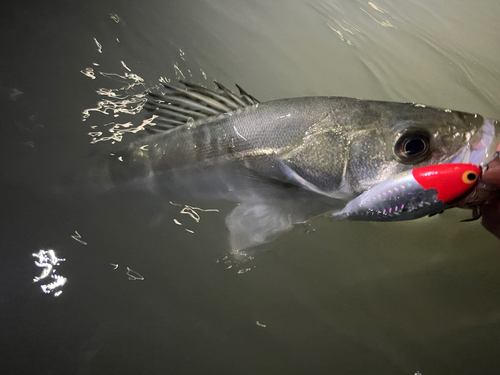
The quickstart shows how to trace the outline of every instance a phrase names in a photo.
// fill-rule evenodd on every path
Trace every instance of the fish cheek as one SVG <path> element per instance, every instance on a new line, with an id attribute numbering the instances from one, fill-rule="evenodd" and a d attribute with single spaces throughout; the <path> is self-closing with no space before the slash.
<path id="1" fill-rule="evenodd" d="M 408 169 L 407 167 L 396 162 L 392 150 L 392 145 L 377 129 L 369 129 L 371 130 L 360 131 L 354 134 L 350 146 L 349 159 L 347 169 L 347 178 L 352 189 L 356 192 L 362 192 L 385 180 L 392 175 Z"/>
<path id="2" fill-rule="evenodd" d="M 455 137 L 451 134 L 439 134 L 438 132 L 432 141 L 431 146 L 431 153 L 428 158 L 421 163 L 423 165 L 427 165 L 438 164 L 446 162 L 463 150 L 467 143 L 463 137 Z"/>

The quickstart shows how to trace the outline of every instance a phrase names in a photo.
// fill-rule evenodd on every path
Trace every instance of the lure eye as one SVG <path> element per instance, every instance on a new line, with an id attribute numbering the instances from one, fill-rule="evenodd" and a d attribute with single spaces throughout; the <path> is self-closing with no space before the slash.
<path id="1" fill-rule="evenodd" d="M 403 164 L 416 164 L 426 159 L 430 154 L 430 139 L 427 133 L 421 132 L 411 131 L 401 135 L 397 140 L 394 147 L 394 152 Z"/>
<path id="2" fill-rule="evenodd" d="M 462 181 L 467 184 L 471 184 L 475 182 L 476 181 L 478 176 L 477 176 L 476 172 L 472 171 L 467 171 L 463 173 L 462 177 Z"/>

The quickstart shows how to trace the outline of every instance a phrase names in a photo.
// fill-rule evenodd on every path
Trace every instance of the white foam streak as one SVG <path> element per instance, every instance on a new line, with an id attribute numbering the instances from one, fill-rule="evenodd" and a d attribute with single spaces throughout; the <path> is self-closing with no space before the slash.
<path id="1" fill-rule="evenodd" d="M 102 53 L 102 45 L 98 42 L 96 38 L 94 38 L 94 40 L 98 48 L 98 52 L 101 53 Z"/>

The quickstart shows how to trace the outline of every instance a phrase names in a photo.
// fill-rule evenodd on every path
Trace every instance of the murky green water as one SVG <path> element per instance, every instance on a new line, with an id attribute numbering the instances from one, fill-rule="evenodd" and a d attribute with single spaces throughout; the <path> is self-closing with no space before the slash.
<path id="1" fill-rule="evenodd" d="M 128 102 L 115 117 L 94 111 L 82 122 L 83 112 L 107 98 L 111 106 L 124 105 L 122 99 L 96 93 L 101 87 L 131 98 L 163 77 L 210 85 L 213 78 L 228 86 L 236 83 L 262 101 L 291 96 L 332 95 L 422 103 L 479 113 L 486 117 L 500 118 L 500 88 L 499 3 L 492 1 L 314 1 L 208 1 L 41 3 L 31 7 L 11 4 L 1 11 L 0 99 L 2 118 L 1 270 L 0 315 L 1 320 L 0 361 L 2 373 L 77 374 L 416 374 L 495 374 L 499 363 L 497 353 L 500 330 L 500 243 L 477 223 L 458 223 L 470 214 L 462 210 L 412 222 L 380 224 L 315 220 L 310 228 L 300 226 L 254 251 L 246 262 L 239 262 L 230 254 L 224 220 L 230 206 L 218 201 L 196 207 L 220 211 L 186 210 L 181 196 L 158 197 L 126 189 L 101 196 L 63 191 L 53 194 L 63 176 L 75 176 L 90 166 L 91 154 L 115 151 L 141 134 L 123 132 L 123 138 L 90 142 L 112 135 L 108 129 L 135 129 L 143 123 L 143 115 L 126 114 L 134 105 Z M 53 249 L 55 258 L 42 259 L 39 250 Z M 47 277 L 32 282 L 48 269 Z"/>

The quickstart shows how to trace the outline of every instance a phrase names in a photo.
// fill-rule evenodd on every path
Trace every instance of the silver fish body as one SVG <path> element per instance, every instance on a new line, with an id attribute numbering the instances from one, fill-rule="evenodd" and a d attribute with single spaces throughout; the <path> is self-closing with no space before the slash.
<path id="1" fill-rule="evenodd" d="M 204 104 L 211 111 L 206 115 L 170 129 L 141 139 L 116 155 L 122 160 L 109 167 L 109 173 L 112 181 L 158 176 L 167 171 L 195 165 L 200 168 L 226 162 L 235 163 L 263 178 L 288 183 L 319 194 L 334 198 L 348 198 L 360 193 L 393 175 L 418 166 L 442 163 L 457 157 L 480 131 L 485 120 L 478 115 L 423 106 L 410 103 L 398 103 L 363 100 L 339 97 L 306 97 L 279 100 L 242 106 L 228 112 L 218 113 L 217 109 Z M 427 142 L 425 154 L 406 157 L 395 152 L 395 144 L 403 137 L 423 138 Z M 155 107 L 152 113 L 158 116 L 158 122 L 166 118 L 163 108 Z M 169 113 L 181 108 L 175 102 L 168 105 Z M 160 104 L 157 98 L 151 106 Z M 495 125 L 497 138 L 499 125 Z M 175 91 L 181 94 L 188 91 Z"/>
<path id="2" fill-rule="evenodd" d="M 173 186 L 182 191 L 192 190 L 195 196 L 206 196 L 212 193 L 217 197 L 236 200 L 240 203 L 226 219 L 232 250 L 245 248 L 269 241 L 271 237 L 311 217 L 339 208 L 339 200 L 349 200 L 392 176 L 417 167 L 453 161 L 467 163 L 471 158 L 486 159 L 493 154 L 500 139 L 500 126 L 496 121 L 483 119 L 480 115 L 430 107 L 412 103 L 397 103 L 338 97 L 310 97 L 283 99 L 261 103 L 240 89 L 240 94 L 236 95 L 221 85 L 214 91 L 188 83 L 182 89 L 163 82 L 164 90 L 150 93 L 146 107 L 154 116 L 149 135 L 142 138 L 110 157 L 101 164 L 98 179 L 110 186 L 138 183 L 155 190 L 160 186 Z"/>

